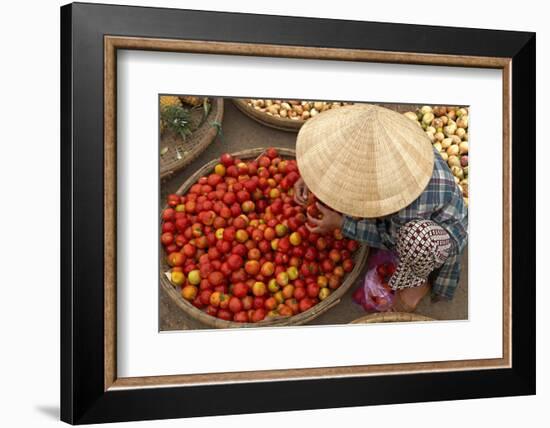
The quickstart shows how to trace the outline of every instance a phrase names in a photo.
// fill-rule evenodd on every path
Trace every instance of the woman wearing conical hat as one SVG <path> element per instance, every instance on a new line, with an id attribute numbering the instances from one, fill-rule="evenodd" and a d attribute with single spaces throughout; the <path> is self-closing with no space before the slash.
<path id="1" fill-rule="evenodd" d="M 371 247 L 395 250 L 399 257 L 398 267 L 388 283 L 396 291 L 395 310 L 412 311 L 431 288 L 433 300 L 452 300 L 459 279 L 461 254 L 467 242 L 467 211 L 461 193 L 447 164 L 435 151 L 423 130 L 412 121 L 400 114 L 378 106 L 360 104 L 327 111 L 306 122 L 298 134 L 296 152 L 301 178 L 295 185 L 295 198 L 298 203 L 304 204 L 310 191 L 323 203 L 317 205 L 323 216 L 320 220 L 309 216 L 310 231 L 324 233 L 340 227 L 346 237 L 365 242 Z"/>

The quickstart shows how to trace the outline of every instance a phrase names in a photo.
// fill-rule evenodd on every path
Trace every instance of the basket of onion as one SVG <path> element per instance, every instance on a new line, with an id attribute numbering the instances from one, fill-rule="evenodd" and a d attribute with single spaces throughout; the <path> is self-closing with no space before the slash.
<path id="1" fill-rule="evenodd" d="M 469 195 L 468 186 L 469 164 L 468 151 L 469 153 L 469 136 L 468 132 L 469 116 L 469 109 L 466 107 L 424 106 L 417 109 L 414 112 L 410 111 L 404 113 L 407 117 L 416 122 L 419 126 L 423 128 L 435 148 L 441 157 L 446 161 L 452 172 L 455 180 L 463 195 L 465 201 L 467 205 Z"/>
<path id="2" fill-rule="evenodd" d="M 237 108 L 242 111 L 245 115 L 262 124 L 274 128 L 291 132 L 298 132 L 302 125 L 311 118 L 325 111 L 354 103 L 345 102 L 289 100 L 266 99 L 232 99 Z"/>

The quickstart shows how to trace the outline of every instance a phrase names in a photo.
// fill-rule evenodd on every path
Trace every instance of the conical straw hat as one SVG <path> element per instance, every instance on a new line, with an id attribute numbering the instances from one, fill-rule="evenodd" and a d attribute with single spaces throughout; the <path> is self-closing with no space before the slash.
<path id="1" fill-rule="evenodd" d="M 402 114 L 375 105 L 357 104 L 326 111 L 307 121 L 302 127 L 297 138 L 296 155 L 300 173 L 309 189 L 324 203 L 335 210 L 351 216 L 369 218 L 382 216 L 396 212 L 413 202 L 423 191 L 431 178 L 434 162 L 434 152 L 431 144 L 421 127 Z"/>

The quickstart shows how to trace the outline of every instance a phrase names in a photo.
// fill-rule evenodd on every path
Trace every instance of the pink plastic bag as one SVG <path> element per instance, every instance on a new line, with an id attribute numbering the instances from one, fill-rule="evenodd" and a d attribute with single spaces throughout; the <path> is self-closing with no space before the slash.
<path id="1" fill-rule="evenodd" d="M 353 295 L 353 300 L 367 311 L 372 312 L 382 312 L 387 311 L 393 306 L 394 293 L 387 284 L 395 269 L 397 262 L 397 255 L 391 251 L 383 250 L 378 250 L 368 259 L 367 272 L 363 285 L 356 290 Z"/>

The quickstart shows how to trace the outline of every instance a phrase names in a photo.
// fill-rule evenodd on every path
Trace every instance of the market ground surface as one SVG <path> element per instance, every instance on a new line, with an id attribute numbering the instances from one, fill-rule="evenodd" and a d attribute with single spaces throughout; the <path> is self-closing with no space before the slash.
<path id="1" fill-rule="evenodd" d="M 219 136 L 194 162 L 161 184 L 161 205 L 167 194 L 175 192 L 186 179 L 207 162 L 218 157 L 225 152 L 231 152 L 260 147 L 282 147 L 295 148 L 296 134 L 277 130 L 262 125 L 249 118 L 239 111 L 230 100 L 225 100 L 225 111 L 222 125 L 223 129 L 223 136 Z M 453 300 L 449 302 L 431 303 L 428 297 L 423 300 L 417 309 L 417 313 L 431 317 L 438 320 L 463 320 L 468 318 L 468 270 L 467 261 L 468 255 L 467 248 L 463 255 L 462 270 L 459 287 Z M 189 318 L 170 298 L 159 286 L 160 298 L 159 316 L 160 330 L 176 330 L 200 328 L 208 328 L 196 321 Z M 351 299 L 351 294 L 362 282 L 364 275 L 361 275 L 356 283 L 346 293 L 339 304 L 311 322 L 316 325 L 337 324 L 345 324 L 366 314 L 361 307 L 353 303 Z"/>

